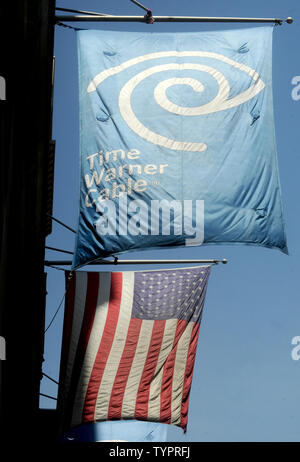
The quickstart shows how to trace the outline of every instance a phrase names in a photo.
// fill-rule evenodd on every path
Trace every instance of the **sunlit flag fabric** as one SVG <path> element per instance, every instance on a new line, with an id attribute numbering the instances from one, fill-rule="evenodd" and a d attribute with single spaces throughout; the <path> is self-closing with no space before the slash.
<path id="1" fill-rule="evenodd" d="M 79 267 L 85 263 L 110 254 L 151 247 L 232 243 L 254 244 L 287 251 L 283 220 L 274 131 L 272 89 L 272 26 L 247 29 L 192 33 L 145 33 L 85 30 L 77 32 L 79 61 L 80 113 L 80 209 L 77 239 L 73 267 Z"/>
<path id="2" fill-rule="evenodd" d="M 177 425 L 185 430 L 187 425 L 188 405 L 201 318 L 210 270 L 209 266 L 157 271 L 125 272 L 74 272 L 68 288 L 66 298 L 58 405 L 65 430 L 87 423 L 114 420 L 142 420 Z"/>

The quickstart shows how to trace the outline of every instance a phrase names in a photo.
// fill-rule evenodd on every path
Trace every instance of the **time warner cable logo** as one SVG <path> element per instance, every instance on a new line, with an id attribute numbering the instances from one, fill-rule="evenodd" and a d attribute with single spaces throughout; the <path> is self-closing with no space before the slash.
<path id="1" fill-rule="evenodd" d="M 6 342 L 4 338 L 5 337 L 0 336 L 0 360 L 5 360 L 6 358 Z"/>

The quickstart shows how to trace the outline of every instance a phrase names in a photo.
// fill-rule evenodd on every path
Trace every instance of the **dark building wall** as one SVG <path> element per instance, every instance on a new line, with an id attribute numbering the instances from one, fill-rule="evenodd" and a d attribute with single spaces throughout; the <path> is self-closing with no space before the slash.
<path id="1" fill-rule="evenodd" d="M 17 439 L 21 437 L 34 442 L 38 436 L 39 427 L 38 418 L 40 376 L 42 360 L 45 299 L 44 254 L 46 229 L 47 185 L 47 170 L 51 125 L 51 88 L 55 1 L 47 0 L 17 0 L 13 2 L 0 2 L 1 25 L 0 30 L 1 53 L 0 58 L 0 75 L 6 78 L 6 101 L 0 99 L 0 146 L 1 152 L 0 175 L 1 212 L 0 219 L 0 334 L 6 341 L 6 361 L 0 361 L 0 403 L 1 423 L 0 444 L 14 434 L 15 429 L 19 428 Z"/>

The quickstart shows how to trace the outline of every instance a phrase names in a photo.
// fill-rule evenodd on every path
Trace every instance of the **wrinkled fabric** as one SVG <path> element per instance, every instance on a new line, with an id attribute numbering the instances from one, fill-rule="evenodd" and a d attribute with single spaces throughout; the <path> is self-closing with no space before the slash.
<path id="1" fill-rule="evenodd" d="M 235 243 L 254 244 L 277 249 L 288 253 L 283 221 L 274 129 L 272 91 L 272 40 L 273 26 L 248 29 L 192 33 L 145 33 L 85 30 L 77 31 L 79 63 L 80 111 L 80 211 L 73 269 L 99 258 L 132 250 L 154 247 Z"/>

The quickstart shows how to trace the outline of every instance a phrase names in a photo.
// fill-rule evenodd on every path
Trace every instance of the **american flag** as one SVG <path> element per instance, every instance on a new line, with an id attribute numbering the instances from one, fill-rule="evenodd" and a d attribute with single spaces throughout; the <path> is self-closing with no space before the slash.
<path id="1" fill-rule="evenodd" d="M 153 271 L 119 272 L 73 272 L 66 294 L 58 405 L 66 429 L 86 423 L 111 420 L 132 419 L 158 422 L 180 426 L 186 431 L 189 398 L 201 318 L 210 270 L 209 266 Z M 66 272 L 67 279 L 71 276 Z"/>

